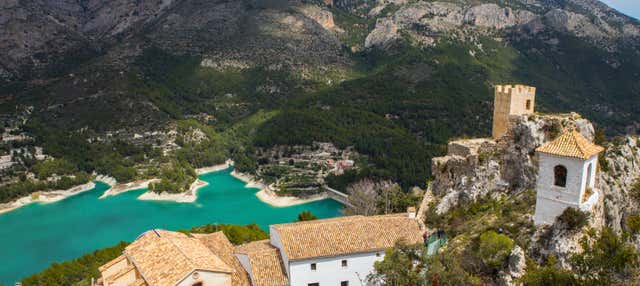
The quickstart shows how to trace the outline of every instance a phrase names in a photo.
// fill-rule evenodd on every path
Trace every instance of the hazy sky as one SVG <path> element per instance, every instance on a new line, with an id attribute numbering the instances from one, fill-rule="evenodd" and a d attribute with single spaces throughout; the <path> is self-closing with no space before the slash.
<path id="1" fill-rule="evenodd" d="M 640 0 L 600 0 L 603 2 L 621 12 L 640 20 Z"/>

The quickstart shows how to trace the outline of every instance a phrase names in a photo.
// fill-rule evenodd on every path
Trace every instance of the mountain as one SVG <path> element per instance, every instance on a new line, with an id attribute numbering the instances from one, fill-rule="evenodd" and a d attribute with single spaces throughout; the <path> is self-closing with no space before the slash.
<path id="1" fill-rule="evenodd" d="M 355 146 L 358 152 L 370 157 L 374 175 L 400 181 L 403 186 L 424 185 L 431 157 L 442 153 L 449 137 L 489 135 L 494 83 L 524 83 L 538 87 L 537 110 L 544 112 L 578 111 L 610 135 L 639 132 L 640 123 L 640 23 L 595 0 L 513 0 L 389 1 L 349 0 L 297 1 L 219 0 L 105 1 L 89 0 L 11 0 L 0 3 L 0 43 L 1 111 L 11 119 L 19 106 L 34 107 L 24 128 L 54 157 L 64 157 L 91 172 L 98 166 L 82 163 L 81 154 L 71 158 L 60 139 L 70 136 L 93 142 L 125 142 L 158 146 L 174 131 L 206 129 L 210 140 L 206 148 L 196 144 L 190 150 L 218 152 L 215 160 L 230 156 L 246 163 L 245 171 L 255 170 L 256 148 L 333 141 L 338 147 Z"/>

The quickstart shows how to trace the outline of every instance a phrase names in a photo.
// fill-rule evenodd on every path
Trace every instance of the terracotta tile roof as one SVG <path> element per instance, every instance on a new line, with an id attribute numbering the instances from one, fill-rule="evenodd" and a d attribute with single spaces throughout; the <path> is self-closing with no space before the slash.
<path id="1" fill-rule="evenodd" d="M 127 258 L 123 255 L 121 255 L 99 267 L 98 269 L 100 272 L 104 272 L 105 270 L 109 268 L 113 265 Z"/>
<path id="2" fill-rule="evenodd" d="M 328 257 L 346 254 L 376 251 L 393 247 L 397 241 L 404 240 L 408 243 L 422 243 L 421 231 L 416 220 L 403 213 L 401 214 L 374 216 L 349 216 L 331 219 L 318 220 L 276 225 L 271 226 L 272 230 L 277 230 L 282 241 L 283 249 L 290 260 L 299 260 L 317 257 Z"/>
<path id="3" fill-rule="evenodd" d="M 548 143 L 537 148 L 536 151 L 539 152 L 558 156 L 578 158 L 586 160 L 596 155 L 604 150 L 604 148 L 592 143 L 578 132 L 576 131 L 571 131 L 563 134 L 551 142 Z"/>
<path id="4" fill-rule="evenodd" d="M 236 257 L 234 253 L 234 246 L 229 241 L 222 231 L 212 233 L 210 234 L 193 234 L 193 236 L 197 238 L 225 263 L 233 268 L 235 270 L 232 274 L 232 286 L 251 286 L 248 274 Z"/>
<path id="5" fill-rule="evenodd" d="M 242 255 L 246 255 L 249 260 L 254 286 L 284 286 L 288 285 L 288 278 L 278 249 L 272 246 L 268 240 L 262 240 L 241 245 L 236 248 L 235 252 Z"/>
<path id="6" fill-rule="evenodd" d="M 135 266 L 138 271 L 149 285 L 174 285 L 183 279 L 189 274 L 195 270 L 200 270 L 216 272 L 232 273 L 234 270 L 214 254 L 199 240 L 181 233 L 161 230 L 152 230 L 143 234 L 135 241 L 125 248 L 124 253 Z"/>

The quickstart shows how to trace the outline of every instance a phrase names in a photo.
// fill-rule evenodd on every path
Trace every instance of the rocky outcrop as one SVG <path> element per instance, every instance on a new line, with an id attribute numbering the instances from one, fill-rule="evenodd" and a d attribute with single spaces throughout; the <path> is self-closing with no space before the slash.
<path id="1" fill-rule="evenodd" d="M 330 11 L 326 10 L 314 5 L 304 5 L 299 8 L 302 13 L 306 16 L 315 21 L 325 29 L 331 31 L 337 30 L 337 27 L 334 22 L 333 15 Z"/>
<path id="2" fill-rule="evenodd" d="M 516 285 L 515 281 L 525 275 L 526 269 L 526 257 L 524 252 L 522 248 L 518 245 L 516 245 L 511 252 L 509 256 L 506 271 L 501 271 L 498 275 L 500 279 L 501 285 Z"/>
<path id="3" fill-rule="evenodd" d="M 506 135 L 496 141 L 489 139 L 466 139 L 449 142 L 447 156 L 434 158 L 431 167 L 434 178 L 430 186 L 434 194 L 442 197 L 437 209 L 437 213 L 444 213 L 451 207 L 461 202 L 469 202 L 491 193 L 501 193 L 534 188 L 537 174 L 537 166 L 535 155 L 535 148 L 553 139 L 558 135 L 566 131 L 576 129 L 582 133 L 587 139 L 593 140 L 594 130 L 590 122 L 575 113 L 560 115 L 541 115 L 513 116 L 510 123 L 510 127 Z"/>
<path id="4" fill-rule="evenodd" d="M 636 136 L 626 136 L 615 140 L 608 145 L 602 160 L 599 160 L 607 166 L 600 166 L 600 171 L 597 178 L 598 187 L 604 195 L 604 201 L 605 221 L 606 225 L 617 231 L 623 229 L 625 221 L 628 216 L 636 214 L 640 212 L 640 207 L 638 203 L 630 197 L 630 192 L 634 184 L 640 180 L 640 138 Z"/>
<path id="5" fill-rule="evenodd" d="M 480 27 L 499 29 L 525 24 L 533 20 L 537 16 L 533 13 L 525 10 L 517 10 L 507 7 L 501 7 L 495 4 L 481 4 L 470 8 L 464 15 L 464 21 L 469 24 Z"/>
<path id="6" fill-rule="evenodd" d="M 535 35 L 541 32 L 550 31 L 562 33 L 585 39 L 610 51 L 616 50 L 620 43 L 632 48 L 640 39 L 640 26 L 629 18 L 618 13 L 601 3 L 591 3 L 592 1 L 579 1 L 573 0 L 573 5 L 557 5 L 553 2 L 530 1 L 520 2 L 511 6 L 508 0 L 500 5 L 493 3 L 480 3 L 476 5 L 467 6 L 463 1 L 457 2 L 414 2 L 403 5 L 393 14 L 379 20 L 375 28 L 371 33 L 373 39 L 381 39 L 380 35 L 394 26 L 401 32 L 405 32 L 423 42 L 422 37 L 429 37 L 435 39 L 444 34 L 450 36 L 474 39 L 477 35 L 504 35 L 500 32 L 512 28 L 525 28 L 520 30 L 521 34 L 531 33 Z M 368 47 L 389 48 L 388 39 L 381 41 L 369 41 Z M 369 17 L 375 17 L 386 7 L 384 3 L 373 8 L 369 13 Z M 547 7 L 542 11 L 540 7 Z"/>
<path id="7" fill-rule="evenodd" d="M 365 48 L 379 47 L 384 48 L 388 46 L 396 40 L 400 38 L 400 34 L 398 32 L 398 26 L 393 20 L 386 18 L 377 20 L 375 29 L 366 37 L 365 42 Z"/>

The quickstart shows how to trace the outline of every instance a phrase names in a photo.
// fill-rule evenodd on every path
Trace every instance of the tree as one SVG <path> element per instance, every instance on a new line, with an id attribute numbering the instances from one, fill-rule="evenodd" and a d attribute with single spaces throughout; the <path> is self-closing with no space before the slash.
<path id="1" fill-rule="evenodd" d="M 603 228 L 599 233 L 593 230 L 583 237 L 580 242 L 583 252 L 572 256 L 571 261 L 582 280 L 582 284 L 595 285 L 603 285 L 610 284 L 615 280 L 621 280 L 630 279 L 636 275 L 634 272 L 639 265 L 639 255 L 635 248 L 630 244 L 626 242 L 626 235 L 620 236 L 609 228 Z"/>
<path id="2" fill-rule="evenodd" d="M 377 214 L 377 208 L 376 206 L 378 195 L 375 182 L 370 179 L 365 179 L 351 185 L 347 188 L 347 192 L 349 195 L 349 199 L 350 206 L 347 207 L 345 211 L 347 215 L 363 215 L 368 216 Z"/>
<path id="3" fill-rule="evenodd" d="M 483 264 L 491 271 L 496 271 L 502 268 L 511 252 L 514 246 L 514 242 L 507 236 L 503 234 L 499 234 L 491 230 L 481 234 L 479 240 L 478 255 Z"/>
<path id="4" fill-rule="evenodd" d="M 367 277 L 367 281 L 375 285 L 411 286 L 420 285 L 424 285 L 425 279 L 420 273 L 424 268 L 423 254 L 425 250 L 424 246 L 420 244 L 416 245 L 410 245 L 401 241 L 396 243 L 395 247 L 386 251 L 384 259 L 374 263 L 374 272 Z"/>
<path id="5" fill-rule="evenodd" d="M 557 266 L 555 257 L 550 256 L 545 266 L 544 267 L 540 267 L 534 263 L 530 263 L 527 266 L 527 270 L 524 276 L 520 280 L 524 285 L 531 286 L 561 285 L 572 286 L 580 285 L 572 272 L 563 269 Z"/>
<path id="6" fill-rule="evenodd" d="M 306 210 L 298 214 L 298 221 L 309 221 L 318 219 L 317 216 L 313 215 L 310 211 Z"/>

